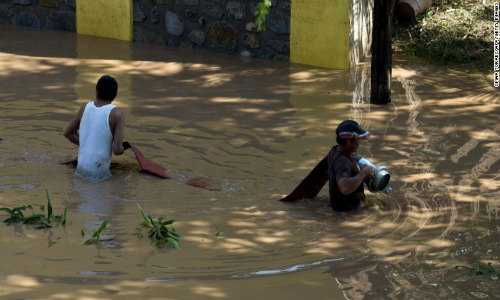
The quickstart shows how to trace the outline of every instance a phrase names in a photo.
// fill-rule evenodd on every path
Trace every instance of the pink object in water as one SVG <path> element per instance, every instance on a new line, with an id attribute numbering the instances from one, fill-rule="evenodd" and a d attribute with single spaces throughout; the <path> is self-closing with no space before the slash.
<path id="1" fill-rule="evenodd" d="M 167 179 L 173 179 L 166 174 L 166 169 L 160 165 L 150 161 L 146 159 L 144 155 L 141 152 L 136 146 L 129 142 L 123 142 L 124 149 L 132 149 L 140 165 L 142 170 L 162 178 Z M 78 158 L 74 158 L 66 161 L 60 162 L 61 165 L 67 164 L 71 164 L 76 166 L 78 162 Z"/>
<path id="2" fill-rule="evenodd" d="M 166 174 L 166 169 L 162 166 L 153 162 L 149 161 L 136 146 L 129 142 L 124 142 L 123 145 L 125 149 L 132 149 L 143 171 L 145 171 L 151 174 L 155 175 L 164 179 L 173 179 Z M 198 178 L 193 178 L 184 183 L 188 185 L 192 186 L 206 189 L 212 191 L 218 191 L 222 190 L 218 186 L 218 182 L 214 180 L 208 178 L 202 177 L 196 177 Z M 67 161 L 60 162 L 61 165 L 66 164 L 71 164 L 76 166 L 78 162 L 78 157 Z"/>
<path id="3" fill-rule="evenodd" d="M 150 161 L 145 158 L 144 156 L 136 146 L 129 142 L 124 142 L 123 145 L 125 149 L 131 148 L 135 155 L 142 169 L 143 170 L 147 172 L 162 178 L 167 179 L 172 179 L 171 177 L 166 174 L 166 169 L 160 165 Z"/>
<path id="4" fill-rule="evenodd" d="M 216 181 L 205 177 L 199 177 L 188 180 L 184 183 L 191 186 L 203 188 L 212 191 L 221 191 L 221 189 L 218 185 L 220 184 Z"/>

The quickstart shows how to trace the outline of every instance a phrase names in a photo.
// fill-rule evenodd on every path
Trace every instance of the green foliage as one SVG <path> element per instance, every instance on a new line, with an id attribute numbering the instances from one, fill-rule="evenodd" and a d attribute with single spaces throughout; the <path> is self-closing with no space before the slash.
<path id="1" fill-rule="evenodd" d="M 163 221 L 163 217 L 161 217 L 156 221 L 152 219 L 150 215 L 142 210 L 139 204 L 137 205 L 143 217 L 144 221 L 140 223 L 141 226 L 146 227 L 150 229 L 147 236 L 155 240 L 158 248 L 162 248 L 166 242 L 172 245 L 176 249 L 180 250 L 180 246 L 178 245 L 177 241 L 181 239 L 182 235 L 176 231 L 173 227 L 169 228 L 166 226 L 172 224 L 178 220 Z M 140 238 L 142 238 L 142 234 L 140 231 L 140 227 L 135 234 Z"/>
<path id="2" fill-rule="evenodd" d="M 102 242 L 106 242 L 114 240 L 113 238 L 104 239 L 100 239 L 101 233 L 103 229 L 105 229 L 110 219 L 105 219 L 107 220 L 104 220 L 100 227 L 96 230 L 92 230 L 91 233 L 91 238 L 89 239 L 84 242 L 85 245 L 88 245 L 96 243 L 100 241 Z M 82 229 L 81 234 L 82 232 L 82 237 L 84 234 L 84 229 Z"/>
<path id="3" fill-rule="evenodd" d="M 263 2 L 259 2 L 256 6 L 256 10 L 254 14 L 255 18 L 256 16 L 255 22 L 258 31 L 262 31 L 261 30 L 265 31 L 266 29 L 266 17 L 270 10 L 271 4 L 272 3 L 268 0 L 264 0 Z"/>
<path id="4" fill-rule="evenodd" d="M 490 274 L 490 275 L 494 274 L 498 276 L 500 276 L 500 270 L 499 270 L 494 267 L 493 266 L 491 262 L 488 262 L 488 264 L 478 264 L 477 266 L 477 270 L 476 268 L 472 268 L 465 266 L 455 266 L 455 270 L 461 268 L 466 269 L 470 272 L 474 273 L 475 275 L 479 275 Z"/>
<path id="5" fill-rule="evenodd" d="M 3 221 L 5 224 L 10 225 L 13 223 L 18 222 L 24 220 L 24 215 L 22 211 L 25 211 L 26 209 L 33 210 L 33 207 L 30 205 L 26 206 L 24 205 L 19 207 L 15 207 L 11 209 L 4 207 L 0 208 L 0 211 L 8 212 L 7 213 L 11 216 Z"/>
<path id="6" fill-rule="evenodd" d="M 52 227 L 52 222 L 61 222 L 64 226 L 66 222 L 67 208 L 66 206 L 62 215 L 55 215 L 54 216 L 49 194 L 47 189 L 46 191 L 47 203 L 47 212 L 45 216 L 45 206 L 40 206 L 41 213 L 35 214 L 33 212 L 31 216 L 25 217 L 23 211 L 29 210 L 33 211 L 33 205 L 24 205 L 19 207 L 15 207 L 11 209 L 4 207 L 0 208 L 0 210 L 8 213 L 11 216 L 3 221 L 3 222 L 9 225 L 20 222 L 24 224 L 28 224 L 37 225 L 36 229 L 43 229 Z"/>
<path id="7" fill-rule="evenodd" d="M 491 64 L 492 58 L 491 49 L 493 45 L 493 35 L 491 22 L 493 5 L 491 0 L 479 1 L 466 0 L 462 1 L 454 0 L 438 0 L 425 12 L 421 14 L 413 21 L 409 23 L 400 23 L 396 21 L 395 28 L 394 49 L 403 53 L 408 57 L 421 57 L 434 64 L 449 67 L 459 67 L 475 73 L 483 72 L 487 73 L 491 71 Z"/>
<path id="8" fill-rule="evenodd" d="M 136 233 L 135 233 L 131 235 L 135 235 L 140 239 L 144 238 L 143 237 L 142 231 L 140 227 L 136 227 Z"/>

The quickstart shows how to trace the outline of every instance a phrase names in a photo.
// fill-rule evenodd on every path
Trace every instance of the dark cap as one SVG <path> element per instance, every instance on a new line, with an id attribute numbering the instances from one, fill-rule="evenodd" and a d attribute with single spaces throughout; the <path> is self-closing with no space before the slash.
<path id="1" fill-rule="evenodd" d="M 353 138 L 364 140 L 369 139 L 370 135 L 369 131 L 363 130 L 357 122 L 352 120 L 346 120 L 342 122 L 341 122 L 337 128 L 336 131 L 337 137 L 342 139 Z"/>

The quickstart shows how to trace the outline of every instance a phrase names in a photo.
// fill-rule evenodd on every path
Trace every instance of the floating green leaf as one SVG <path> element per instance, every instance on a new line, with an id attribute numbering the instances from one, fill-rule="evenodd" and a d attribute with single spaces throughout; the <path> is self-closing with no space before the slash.
<path id="1" fill-rule="evenodd" d="M 167 240 L 170 244 L 174 246 L 175 249 L 179 250 L 181 249 L 177 242 L 174 238 L 169 238 L 171 237 L 167 238 Z"/>
<path id="2" fill-rule="evenodd" d="M 138 238 L 141 239 L 143 238 L 143 235 L 141 231 L 142 231 L 140 227 L 137 227 L 136 229 L 136 233 L 132 234 L 135 235 L 137 235 Z"/>
<path id="3" fill-rule="evenodd" d="M 66 207 L 65 205 L 63 214 L 62 219 L 62 225 L 65 225 L 66 221 L 67 211 L 67 205 Z"/>
<path id="4" fill-rule="evenodd" d="M 215 235 L 215 236 L 219 236 L 221 232 L 219 229 L 216 234 Z"/>
<path id="5" fill-rule="evenodd" d="M 26 217 L 23 212 L 29 209 L 33 211 L 33 205 L 26 205 L 18 207 L 15 207 L 11 209 L 6 207 L 0 208 L 0 211 L 4 211 L 11 216 L 3 221 L 8 225 L 9 225 L 15 222 L 23 222 L 23 224 L 28 224 L 39 225 L 34 229 L 43 229 L 52 227 L 52 221 L 62 222 L 63 226 L 65 223 L 67 211 L 66 206 L 63 215 L 57 216 L 53 215 L 53 209 L 52 207 L 48 190 L 46 190 L 47 204 L 47 216 L 44 215 L 45 210 L 45 206 L 40 206 L 41 213 L 34 213 L 30 216 Z"/>
<path id="6" fill-rule="evenodd" d="M 0 209 L 2 211 L 4 211 L 8 213 L 12 216 L 16 216 L 15 215 L 14 211 L 8 208 L 3 207 L 1 208 Z"/>
<path id="7" fill-rule="evenodd" d="M 137 202 L 137 205 L 145 221 L 146 225 L 150 227 L 151 228 L 153 228 L 153 225 L 152 220 L 148 213 L 145 213 L 141 208 L 139 204 Z M 142 223 L 141 224 L 142 226 Z"/>
<path id="8" fill-rule="evenodd" d="M 147 236 L 154 239 L 156 244 L 158 248 L 162 248 L 166 241 L 176 249 L 180 250 L 180 247 L 177 242 L 177 241 L 181 239 L 182 235 L 175 231 L 174 227 L 169 228 L 166 226 L 172 224 L 178 220 L 174 220 L 163 221 L 163 217 L 161 217 L 156 221 L 152 219 L 149 213 L 143 211 L 139 204 L 137 204 L 138 207 L 144 220 L 140 224 L 140 226 L 151 228 L 150 229 Z M 144 237 L 140 231 L 140 228 L 137 228 L 135 234 L 140 238 Z"/>
<path id="9" fill-rule="evenodd" d="M 486 263 L 488 264 L 479 264 L 477 265 L 477 269 L 465 266 L 458 265 L 454 268 L 457 269 L 461 268 L 466 269 L 476 275 L 493 274 L 497 274 L 495 275 L 500 276 L 500 270 L 499 270 L 494 267 L 493 266 L 491 262 Z"/>
<path id="10" fill-rule="evenodd" d="M 47 188 L 46 190 L 46 195 L 48 203 L 47 206 L 48 207 L 47 218 L 50 219 L 53 213 L 53 211 L 51 203 L 49 194 Z"/>
<path id="11" fill-rule="evenodd" d="M 33 207 L 30 205 L 26 206 L 24 206 L 16 207 L 12 208 L 12 209 L 4 207 L 0 208 L 0 211 L 8 212 L 7 213 L 11 216 L 3 221 L 4 222 L 8 224 L 6 225 L 9 225 L 14 222 L 19 222 L 23 220 L 24 219 L 24 215 L 22 211 L 24 211 L 27 209 L 33 210 Z"/>
<path id="12" fill-rule="evenodd" d="M 84 244 L 87 245 L 93 244 L 99 242 L 99 241 L 104 242 L 106 242 L 114 240 L 113 238 L 104 239 L 100 239 L 100 236 L 103 229 L 105 229 L 110 219 L 105 219 L 101 225 L 97 230 L 92 230 L 91 234 L 91 238 L 85 241 Z M 82 229 L 81 232 L 82 236 L 84 236 L 84 229 Z"/>

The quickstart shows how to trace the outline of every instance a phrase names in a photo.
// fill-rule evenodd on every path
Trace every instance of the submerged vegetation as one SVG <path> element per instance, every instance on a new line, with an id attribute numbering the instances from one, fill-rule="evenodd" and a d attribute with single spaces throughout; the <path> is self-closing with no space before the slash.
<path id="1" fill-rule="evenodd" d="M 24 205 L 19 207 L 15 207 L 11 209 L 4 207 L 0 208 L 0 211 L 3 211 L 11 215 L 6 219 L 3 222 L 9 225 L 20 222 L 24 224 L 28 224 L 37 225 L 36 229 L 43 229 L 52 227 L 53 222 L 60 222 L 63 226 L 66 223 L 67 207 L 64 208 L 63 214 L 59 215 L 54 215 L 49 194 L 47 189 L 46 191 L 47 203 L 47 211 L 45 216 L 45 206 L 40 206 L 41 213 L 32 213 L 32 215 L 26 217 L 23 212 L 24 211 L 29 210 L 33 211 L 33 205 Z"/>
<path id="2" fill-rule="evenodd" d="M 155 240 L 158 248 L 162 248 L 166 241 L 170 244 L 176 249 L 180 250 L 180 246 L 178 245 L 177 241 L 181 239 L 182 235 L 176 231 L 173 227 L 169 228 L 166 226 L 172 224 L 178 220 L 173 220 L 163 221 L 164 217 L 160 217 L 157 221 L 153 220 L 149 213 L 143 211 L 138 203 L 137 205 L 144 219 L 140 224 L 141 226 L 146 227 L 150 229 L 147 236 Z M 138 227 L 136 235 L 140 238 L 142 238 L 142 233 Z"/>
<path id="3" fill-rule="evenodd" d="M 67 216 L 67 207 L 65 206 L 62 215 L 54 215 L 53 209 L 48 191 L 46 189 L 47 205 L 47 210 L 45 215 L 45 206 L 40 206 L 41 213 L 33 213 L 34 209 L 32 205 L 25 205 L 11 208 L 3 207 L 0 210 L 5 212 L 10 215 L 3 222 L 9 225 L 21 222 L 25 224 L 37 225 L 36 229 L 40 229 L 51 228 L 55 222 L 65 225 Z M 158 248 L 163 248 L 164 243 L 169 243 L 176 249 L 180 249 L 178 242 L 183 236 L 179 233 L 172 227 L 168 229 L 167 225 L 171 225 L 178 220 L 163 221 L 164 217 L 161 217 L 156 220 L 152 219 L 148 212 L 144 212 L 138 204 L 137 205 L 144 220 L 140 224 L 140 226 L 150 228 L 147 236 L 154 240 Z M 106 227 L 110 219 L 106 219 L 101 224 L 99 228 L 91 230 L 91 237 L 84 242 L 85 245 L 90 245 L 99 242 L 108 242 L 114 240 L 114 238 L 101 239 L 101 233 Z M 137 227 L 135 235 L 142 239 L 141 227 Z M 86 229 L 84 227 L 80 232 L 84 238 Z M 27 216 L 24 214 L 29 210 L 33 212 L 31 215 Z M 215 235 L 220 236 L 220 230 Z"/>
<path id="4" fill-rule="evenodd" d="M 421 57 L 431 63 L 454 68 L 458 68 L 477 73 L 493 73 L 493 0 L 435 0 L 431 8 L 421 14 L 413 21 L 408 23 L 395 20 L 393 47 L 396 52 L 404 53 L 407 57 Z"/>
<path id="5" fill-rule="evenodd" d="M 113 238 L 103 239 L 100 238 L 102 230 L 105 229 L 110 219 L 105 219 L 107 220 L 104 220 L 100 227 L 96 230 L 92 230 L 91 233 L 91 238 L 85 241 L 84 244 L 87 245 L 93 244 L 99 242 L 99 241 L 103 242 L 107 242 L 115 240 Z M 82 236 L 84 236 L 85 229 L 82 229 L 81 234 L 82 232 Z"/>
<path id="6" fill-rule="evenodd" d="M 487 274 L 500 276 L 500 270 L 499 270 L 494 267 L 493 266 L 491 262 L 488 262 L 488 264 L 479 264 L 478 263 L 477 268 L 473 268 L 465 266 L 455 266 L 456 270 L 462 268 L 474 273 L 476 275 L 482 275 Z"/>

